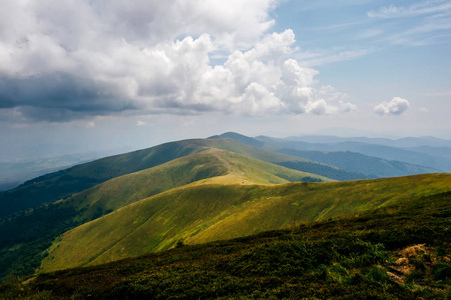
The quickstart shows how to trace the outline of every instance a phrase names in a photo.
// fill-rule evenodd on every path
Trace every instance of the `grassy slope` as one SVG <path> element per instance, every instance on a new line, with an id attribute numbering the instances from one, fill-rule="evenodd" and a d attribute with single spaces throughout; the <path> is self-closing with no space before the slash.
<path id="1" fill-rule="evenodd" d="M 117 259 L 170 248 L 180 239 L 185 239 L 186 243 L 193 244 L 248 235 L 267 230 L 282 228 L 301 222 L 321 220 L 352 214 L 357 214 L 369 209 L 376 208 L 451 190 L 451 174 L 429 174 L 406 177 L 363 181 L 323 183 L 295 183 L 272 186 L 229 184 L 231 176 L 215 178 L 212 184 L 208 184 L 208 180 L 193 183 L 140 201 L 125 207 L 101 218 L 76 228 L 64 234 L 61 241 L 55 242 L 49 254 L 43 261 L 43 270 L 48 271 L 76 266 L 102 263 Z"/>
<path id="2" fill-rule="evenodd" d="M 265 232 L 255 236 L 194 246 L 188 246 L 93 267 L 71 269 L 54 273 L 42 274 L 25 285 L 16 279 L 0 286 L 0 299 L 150 299 L 260 299 L 265 298 L 288 299 L 448 299 L 451 295 L 451 237 L 449 230 L 451 223 L 451 192 L 411 200 L 362 213 L 358 216 L 304 224 L 289 230 Z M 404 260 L 405 264 L 399 265 L 399 260 Z"/>
<path id="3" fill-rule="evenodd" d="M 181 141 L 161 145 L 147 149 L 132 152 L 125 154 L 108 157 L 91 162 L 75 166 L 71 168 L 39 177 L 27 182 L 15 189 L 0 194 L 0 204 L 2 208 L 0 212 L 0 217 L 6 216 L 15 212 L 34 207 L 66 197 L 79 192 L 100 183 L 113 178 L 130 173 L 153 167 L 171 160 L 197 152 L 205 147 L 186 141 Z"/>
<path id="4" fill-rule="evenodd" d="M 313 174 L 297 171 L 224 150 L 213 148 L 207 148 L 203 151 L 189 155 L 152 168 L 112 179 L 80 193 L 62 202 L 70 206 L 74 206 L 79 210 L 86 210 L 77 218 L 83 221 L 95 219 L 106 212 L 110 212 L 127 205 L 162 192 L 200 180 L 228 174 L 229 183 L 264 184 L 276 184 L 301 181 L 306 178 L 326 182 L 331 180 L 327 178 Z"/>
<path id="5" fill-rule="evenodd" d="M 129 204 L 173 188 L 206 178 L 228 174 L 229 183 L 252 184 L 263 184 L 284 183 L 294 181 L 301 181 L 305 178 L 328 181 L 326 178 L 285 168 L 237 154 L 214 148 L 203 148 L 203 151 L 179 158 L 152 168 L 112 179 L 68 198 L 24 213 L 20 213 L 0 221 L 0 278 L 11 272 L 24 275 L 32 272 L 39 266 L 42 252 L 51 245 L 52 241 L 63 232 Z"/>
<path id="6" fill-rule="evenodd" d="M 272 152 L 256 148 L 228 139 L 209 140 L 205 139 L 193 139 L 168 143 L 146 149 L 119 155 L 108 157 L 42 176 L 29 181 L 15 189 L 0 193 L 0 217 L 6 216 L 13 213 L 65 198 L 113 178 L 147 169 L 170 161 L 174 159 L 182 157 L 205 150 L 207 148 L 216 148 L 234 152 L 272 163 L 276 163 L 289 161 L 296 162 L 311 162 L 302 158 Z"/>

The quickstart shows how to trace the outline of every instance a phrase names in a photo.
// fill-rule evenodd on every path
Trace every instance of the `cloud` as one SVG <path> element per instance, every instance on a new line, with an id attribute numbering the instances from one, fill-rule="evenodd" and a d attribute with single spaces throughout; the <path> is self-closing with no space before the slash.
<path id="1" fill-rule="evenodd" d="M 374 107 L 374 111 L 376 114 L 383 115 L 400 115 L 404 112 L 409 108 L 410 104 L 407 100 L 399 97 L 395 97 L 389 102 L 385 102 L 385 101 Z"/>
<path id="2" fill-rule="evenodd" d="M 447 11 L 451 10 L 451 3 L 447 1 L 440 1 L 427 1 L 420 3 L 414 4 L 408 7 L 400 7 L 392 5 L 388 7 L 382 7 L 377 11 L 371 11 L 366 14 L 372 18 L 389 18 L 412 17 L 428 14 L 447 12 Z"/>
<path id="3" fill-rule="evenodd" d="M 274 0 L 194 1 L 173 0 L 164 2 L 152 0 L 139 0 L 132 3 L 117 0 L 109 1 L 102 0 L 67 2 L 52 0 L 29 2 L 5 0 L 0 13 L 0 110 L 14 110 L 18 120 L 61 122 L 98 116 L 120 114 L 125 112 L 139 115 L 165 113 L 176 114 L 197 114 L 213 111 L 248 115 L 313 113 L 324 114 L 355 111 L 355 105 L 345 102 L 346 95 L 335 92 L 332 88 L 320 87 L 314 78 L 319 72 L 301 65 L 294 58 L 299 50 L 294 46 L 295 36 L 291 29 L 278 33 L 266 34 L 274 23 L 269 13 L 279 2 Z M 225 63 L 214 66 L 210 65 L 210 58 L 218 53 L 225 53 Z M 344 57 L 354 57 L 354 53 L 346 53 Z"/>
<path id="4" fill-rule="evenodd" d="M 443 43 L 444 37 L 448 36 L 449 29 L 451 29 L 451 5 L 450 1 L 436 0 L 434 1 L 426 1 L 408 6 L 404 7 L 391 5 L 387 7 L 382 7 L 376 11 L 369 11 L 367 14 L 369 18 L 378 19 L 387 19 L 386 24 L 394 26 L 386 35 L 385 39 L 393 44 L 399 44 L 411 46 L 422 46 Z M 412 22 L 394 22 L 393 19 L 409 19 L 415 20 Z"/>
<path id="5" fill-rule="evenodd" d="M 138 120 L 136 124 L 136 126 L 139 126 L 137 127 L 142 126 L 143 126 L 147 124 L 145 121 Z"/>
<path id="6" fill-rule="evenodd" d="M 363 56 L 368 55 L 371 51 L 364 49 L 360 50 L 344 51 L 336 53 L 311 53 L 301 54 L 301 61 L 303 65 L 313 67 L 337 62 L 346 61 L 359 58 Z"/>

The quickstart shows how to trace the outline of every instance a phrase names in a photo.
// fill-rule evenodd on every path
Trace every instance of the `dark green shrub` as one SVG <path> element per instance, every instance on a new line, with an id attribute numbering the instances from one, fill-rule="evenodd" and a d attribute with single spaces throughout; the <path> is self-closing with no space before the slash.
<path id="1" fill-rule="evenodd" d="M 405 281 L 409 283 L 411 283 L 424 279 L 425 273 L 421 271 L 415 270 L 409 273 L 405 276 Z"/>
<path id="2" fill-rule="evenodd" d="M 432 269 L 432 275 L 434 279 L 435 280 L 439 280 L 443 281 L 451 278 L 451 267 L 450 263 L 444 262 L 439 262 L 435 264 Z"/>
<path id="3" fill-rule="evenodd" d="M 447 252 L 446 248 L 442 247 L 443 246 L 438 246 L 440 247 L 437 247 L 436 251 L 436 255 L 439 256 L 446 256 L 448 254 L 448 250 Z"/>

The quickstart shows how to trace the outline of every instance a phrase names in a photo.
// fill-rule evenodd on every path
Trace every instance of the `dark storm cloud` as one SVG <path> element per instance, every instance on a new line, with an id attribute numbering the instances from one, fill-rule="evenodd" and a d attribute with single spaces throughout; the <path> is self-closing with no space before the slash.
<path id="1" fill-rule="evenodd" d="M 112 90 L 108 85 L 85 79 L 69 74 L 57 73 L 59 74 L 48 74 L 41 76 L 32 76 L 21 78 L 0 77 L 0 108 L 9 108 L 16 107 L 24 116 L 36 120 L 40 120 L 61 121 L 79 118 L 84 115 L 102 115 L 136 109 L 136 106 L 127 100 L 121 99 L 109 91 Z"/>

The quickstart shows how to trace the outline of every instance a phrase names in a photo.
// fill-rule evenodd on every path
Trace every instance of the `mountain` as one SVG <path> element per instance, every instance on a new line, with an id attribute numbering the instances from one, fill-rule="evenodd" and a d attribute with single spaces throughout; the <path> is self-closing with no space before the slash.
<path id="1" fill-rule="evenodd" d="M 195 145 L 186 147 L 183 142 L 160 145 L 152 148 L 104 158 L 45 175 L 26 182 L 20 186 L 12 190 L 7 191 L 0 194 L 0 204 L 2 208 L 0 216 L 5 216 L 15 212 L 34 207 L 66 197 L 76 193 L 112 178 L 149 168 L 182 156 L 187 155 L 199 150 L 199 146 Z"/>
<path id="2" fill-rule="evenodd" d="M 353 172 L 360 172 L 370 178 L 377 178 L 401 176 L 428 173 L 440 172 L 439 170 L 397 161 L 391 161 L 348 151 L 327 152 L 319 151 L 305 151 L 286 148 L 278 150 L 278 152 L 295 156 L 301 156 L 327 164 L 336 166 L 342 169 L 349 170 Z"/>
<path id="3" fill-rule="evenodd" d="M 338 167 L 342 170 L 347 170 L 355 174 L 360 174 L 360 178 L 376 178 L 411 175 L 426 173 L 440 172 L 440 170 L 428 167 L 392 160 L 388 160 L 355 152 L 347 151 L 335 151 L 341 147 L 327 144 L 311 144 L 304 142 L 266 137 L 251 138 L 242 136 L 236 133 L 226 133 L 212 138 L 230 138 L 255 145 L 261 148 L 285 154 L 306 158 L 332 166 Z M 368 145 L 367 150 L 363 151 L 361 150 L 366 147 L 360 147 L 360 151 L 369 153 L 383 153 L 389 147 L 372 145 Z M 429 161 L 425 154 L 414 154 L 414 161 L 420 160 L 424 162 Z M 397 151 L 390 151 L 391 155 L 409 157 L 406 154 L 407 150 L 401 150 Z M 433 161 L 432 165 L 443 166 L 444 159 Z M 293 164 L 282 164 L 291 168 Z M 310 149 L 318 149 L 322 151 L 310 151 Z M 347 180 L 358 179 L 356 178 L 350 178 Z M 327 177 L 334 178 L 332 176 Z"/>
<path id="4" fill-rule="evenodd" d="M 158 251 L 175 245 L 183 240 L 187 243 L 198 243 L 289 226 L 305 221 L 320 220 L 323 216 L 338 216 L 355 212 L 353 208 L 368 209 L 407 197 L 415 198 L 428 192 L 434 194 L 441 190 L 440 185 L 449 186 L 449 178 L 444 175 L 434 174 L 429 175 L 436 183 L 420 180 L 413 184 L 404 184 L 403 180 L 413 182 L 417 179 L 387 179 L 380 186 L 368 180 L 365 185 L 372 190 L 364 190 L 362 181 L 335 183 L 337 188 L 329 189 L 327 183 L 317 185 L 309 182 L 315 182 L 362 178 L 367 176 L 304 158 L 271 151 L 287 148 L 271 142 L 235 135 L 231 136 L 243 142 L 227 138 L 198 139 L 173 142 L 142 150 L 104 158 L 36 178 L 15 189 L 2 193 L 0 197 L 0 259 L 0 277 L 10 274 L 31 274 L 45 260 L 44 269 L 58 267 L 65 259 L 60 250 L 67 249 L 65 236 L 82 228 L 90 228 L 88 233 L 77 236 L 77 243 L 73 250 L 84 249 L 81 257 L 93 263 L 149 251 Z M 90 233 L 98 232 L 98 246 L 107 245 L 102 250 L 93 246 Z M 304 197 L 314 202 L 309 206 L 298 205 L 298 200 Z M 48 249 L 52 244 L 57 245 L 59 237 L 64 240 L 62 248 Z M 130 211 L 129 216 L 122 216 L 122 211 Z M 124 235 L 123 240 L 117 241 L 114 237 Z M 77 263 L 77 259 L 69 258 L 70 263 Z M 291 186 L 289 182 L 305 182 Z M 367 195 L 374 195 L 373 200 L 368 200 Z M 71 255 L 75 253 L 68 250 L 65 255 Z M 253 147 L 241 142 L 253 143 Z M 132 232 L 126 232 L 131 228 L 137 228 Z M 366 199 L 358 203 L 357 198 Z M 100 224 L 95 228 L 90 224 Z M 90 255 L 99 255 L 98 259 Z M 113 241 L 117 246 L 110 246 Z"/>
<path id="5" fill-rule="evenodd" d="M 301 141 L 311 143 L 332 143 L 349 142 L 347 141 L 355 142 L 359 142 L 369 144 L 374 144 L 400 148 L 413 147 L 425 146 L 436 147 L 451 147 L 451 140 L 441 139 L 433 137 L 422 137 L 418 138 L 412 137 L 408 137 L 397 139 L 378 138 L 356 137 L 344 137 L 321 135 L 312 135 L 310 136 L 296 136 L 285 138 L 285 140 L 292 141 Z"/>
<path id="6" fill-rule="evenodd" d="M 185 156 L 151 168 L 114 178 L 59 202 L 61 206 L 75 206 L 81 213 L 77 219 L 85 221 L 93 220 L 100 216 L 132 203 L 157 194 L 204 179 L 223 178 L 220 183 L 224 183 L 225 174 L 230 182 L 245 184 L 276 184 L 300 181 L 310 181 L 327 182 L 332 180 L 318 175 L 294 170 L 255 159 L 236 153 L 215 148 L 208 148 L 203 151 Z"/>
<path id="7" fill-rule="evenodd" d="M 446 172 L 451 172 L 451 148 L 443 147 L 422 146 L 412 147 L 405 147 L 399 148 L 392 146 L 381 145 L 373 143 L 358 142 L 351 138 L 349 141 L 342 139 L 343 141 L 331 143 L 315 143 L 286 139 L 279 139 L 261 136 L 255 138 L 257 141 L 282 145 L 288 148 L 307 151 L 338 152 L 356 152 L 364 155 L 376 157 L 391 161 L 394 160 L 410 164 L 423 166 Z"/>
<path id="8" fill-rule="evenodd" d="M 351 173 L 306 159 L 272 152 L 247 145 L 228 139 L 195 139 L 168 143 L 146 149 L 100 159 L 39 177 L 28 181 L 16 188 L 0 194 L 0 217 L 5 216 L 23 210 L 35 207 L 45 203 L 49 203 L 72 195 L 113 178 L 150 168 L 190 154 L 197 153 L 208 148 L 214 148 L 226 150 L 268 162 L 278 164 L 289 162 L 302 163 L 302 166 L 295 169 L 311 173 L 308 166 L 329 170 L 331 175 L 342 174 L 346 176 Z M 327 177 L 328 171 L 318 174 Z M 333 176 L 333 179 L 341 180 L 339 176 Z"/>
<path id="9" fill-rule="evenodd" d="M 330 179 L 313 174 L 297 171 L 232 152 L 215 148 L 202 147 L 200 152 L 181 157 L 148 169 L 114 178 L 59 201 L 41 206 L 31 210 L 14 214 L 0 220 L 0 277 L 10 270 L 23 274 L 32 272 L 40 265 L 41 255 L 56 237 L 64 232 L 84 223 L 95 219 L 140 200 L 190 183 L 209 178 L 219 184 L 238 183 L 242 185 L 257 184 L 263 185 L 285 183 L 293 181 L 331 181 Z M 207 141 L 206 144 L 239 147 L 238 143 L 228 140 Z M 269 152 L 255 149 L 255 153 L 267 158 L 271 157 Z M 285 159 L 285 156 L 275 153 L 272 159 Z M 250 146 L 242 145 L 242 152 L 253 150 Z M 195 140 L 194 144 L 203 144 L 203 142 Z"/>
<path id="10" fill-rule="evenodd" d="M 24 182 L 46 174 L 56 172 L 60 170 L 69 168 L 73 166 L 95 160 L 103 157 L 110 156 L 113 152 L 118 153 L 112 150 L 110 151 L 94 151 L 79 153 L 59 155 L 55 155 L 40 157 L 35 157 L 8 159 L 0 160 L 0 191 L 5 191 L 17 187 Z"/>
<path id="11" fill-rule="evenodd" d="M 41 270 L 50 271 L 73 267 L 93 265 L 170 248 L 182 240 L 187 244 L 196 244 L 245 236 L 267 230 L 279 229 L 304 222 L 320 221 L 347 215 L 358 214 L 366 210 L 392 205 L 434 194 L 450 192 L 451 174 L 431 174 L 373 180 L 321 183 L 295 183 L 272 185 L 243 184 L 244 179 L 242 171 L 238 172 L 233 170 L 229 174 L 199 181 L 155 195 L 119 209 L 109 214 L 68 231 L 55 241 L 42 263 Z"/>
<path id="12" fill-rule="evenodd" d="M 384 299 L 449 299 L 449 287 L 451 282 L 450 247 L 451 242 L 449 233 L 451 206 L 451 192 L 432 195 L 359 213 L 355 216 L 303 224 L 282 230 L 265 232 L 247 237 L 192 246 L 180 244 L 177 248 L 91 267 L 69 269 L 18 280 L 14 278 L 0 286 L 0 299 L 6 299 L 173 299 Z"/>

